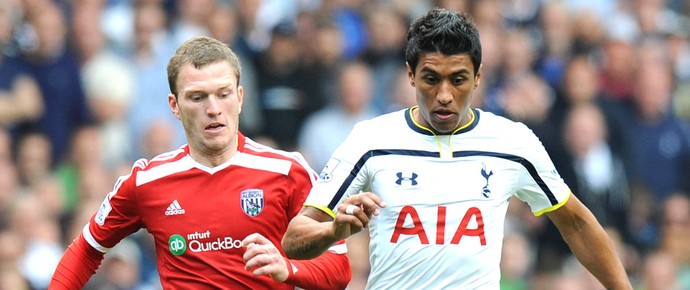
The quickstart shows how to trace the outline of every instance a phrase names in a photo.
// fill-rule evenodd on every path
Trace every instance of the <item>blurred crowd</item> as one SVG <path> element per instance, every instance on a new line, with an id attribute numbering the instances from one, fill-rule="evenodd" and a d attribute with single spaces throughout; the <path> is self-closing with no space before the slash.
<path id="1" fill-rule="evenodd" d="M 408 24 L 434 6 L 469 12 L 479 26 L 483 48 L 482 81 L 473 106 L 525 123 L 539 136 L 565 181 L 607 229 L 637 290 L 690 289 L 690 61 L 690 0 L 192 0 L 1 0 L 0 7 L 0 290 L 45 289 L 66 246 L 76 237 L 120 175 L 127 174 L 133 161 L 175 149 L 185 143 L 183 131 L 168 109 L 166 62 L 178 45 L 194 35 L 209 35 L 228 43 L 242 61 L 241 85 L 246 89 L 239 130 L 255 140 L 287 150 L 299 150 L 317 172 L 357 121 L 414 105 L 416 97 L 407 77 L 403 54 Z M 511 201 L 508 213 L 502 267 L 502 289 L 600 289 L 598 282 L 573 259 L 554 226 L 546 218 L 533 216 L 526 204 Z M 150 236 L 142 230 L 111 250 L 87 289 L 160 289 Z M 366 235 L 360 234 L 348 240 L 354 275 L 350 289 L 362 289 L 368 272 Z"/>

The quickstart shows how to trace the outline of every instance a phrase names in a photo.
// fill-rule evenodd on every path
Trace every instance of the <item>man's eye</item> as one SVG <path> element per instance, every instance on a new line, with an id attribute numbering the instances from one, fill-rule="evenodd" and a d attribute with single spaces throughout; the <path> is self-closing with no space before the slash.
<path id="1" fill-rule="evenodd" d="M 437 82 L 438 81 L 436 77 L 430 76 L 426 76 L 428 77 L 424 77 L 425 82 L 430 83 L 428 84 L 433 84 Z"/>

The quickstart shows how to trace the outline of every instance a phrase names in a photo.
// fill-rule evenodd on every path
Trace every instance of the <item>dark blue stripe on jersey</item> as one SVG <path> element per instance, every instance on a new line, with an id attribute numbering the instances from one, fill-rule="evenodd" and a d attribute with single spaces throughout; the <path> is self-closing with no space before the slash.
<path id="1" fill-rule="evenodd" d="M 332 200 L 328 205 L 328 209 L 334 210 L 337 203 L 345 192 L 348 187 L 357 175 L 358 173 L 369 158 L 378 156 L 387 155 L 405 155 L 409 156 L 430 157 L 440 157 L 440 152 L 434 152 L 415 150 L 389 149 L 383 149 L 381 150 L 373 150 L 369 151 L 363 155 L 360 159 L 354 166 L 350 174 L 345 180 Z"/>
<path id="2" fill-rule="evenodd" d="M 500 158 L 516 162 L 522 165 L 529 173 L 535 181 L 544 192 L 552 205 L 558 204 L 558 202 L 554 195 L 539 175 L 536 169 L 531 162 L 524 158 L 519 156 L 508 154 L 494 152 L 478 151 L 457 151 L 453 153 L 453 157 L 483 156 L 488 156 Z"/>
<path id="3" fill-rule="evenodd" d="M 372 150 L 364 154 L 354 166 L 352 170 L 341 186 L 328 206 L 331 210 L 335 210 L 336 205 L 358 173 L 369 158 L 384 155 L 400 155 L 426 157 L 440 157 L 440 152 L 433 152 L 416 150 L 388 149 L 386 150 Z M 539 175 L 536 169 L 531 162 L 522 157 L 514 155 L 494 152 L 478 151 L 454 151 L 452 157 L 487 156 L 500 158 L 519 163 L 526 169 L 538 185 L 544 192 L 552 205 L 559 204 L 554 195 Z"/>

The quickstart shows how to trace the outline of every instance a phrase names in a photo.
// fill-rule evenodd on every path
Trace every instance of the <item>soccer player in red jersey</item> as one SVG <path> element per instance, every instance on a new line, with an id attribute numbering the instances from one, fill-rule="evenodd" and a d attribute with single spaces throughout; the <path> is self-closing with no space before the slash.
<path id="1" fill-rule="evenodd" d="M 299 153 L 281 151 L 259 144 L 244 136 L 237 128 L 243 99 L 243 88 L 239 84 L 241 67 L 237 57 L 227 45 L 212 38 L 198 36 L 181 45 L 168 63 L 168 79 L 171 91 L 168 97 L 171 112 L 182 122 L 188 143 L 177 150 L 159 155 L 149 160 L 139 159 L 128 175 L 120 177 L 97 211 L 65 252 L 52 278 L 49 289 L 81 289 L 98 268 L 106 252 L 124 238 L 142 228 L 153 234 L 161 285 L 166 289 L 292 289 L 296 286 L 308 289 L 344 289 L 349 282 L 351 273 L 345 245 L 342 241 L 324 254 L 312 260 L 296 261 L 285 259 L 280 243 L 289 221 L 297 215 L 317 176 Z"/>

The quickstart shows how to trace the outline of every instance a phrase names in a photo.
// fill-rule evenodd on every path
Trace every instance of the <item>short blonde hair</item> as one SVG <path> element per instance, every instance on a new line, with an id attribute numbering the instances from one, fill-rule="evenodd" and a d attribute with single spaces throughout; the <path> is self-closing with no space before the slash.
<path id="1" fill-rule="evenodd" d="M 235 53 L 231 50 L 227 44 L 213 38 L 204 36 L 200 36 L 188 40 L 179 46 L 169 61 L 167 67 L 168 80 L 170 92 L 177 97 L 177 81 L 182 65 L 189 63 L 193 64 L 196 69 L 207 65 L 221 61 L 227 61 L 232 67 L 237 78 L 237 83 L 239 86 L 241 66 L 240 62 Z"/>

